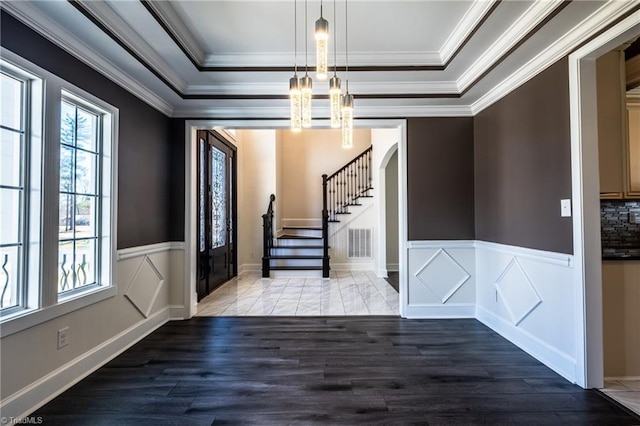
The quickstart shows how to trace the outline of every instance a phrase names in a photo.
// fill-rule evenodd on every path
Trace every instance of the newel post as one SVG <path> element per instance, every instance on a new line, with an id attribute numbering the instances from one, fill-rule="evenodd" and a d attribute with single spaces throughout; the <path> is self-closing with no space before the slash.
<path id="1" fill-rule="evenodd" d="M 328 221 L 327 198 L 327 174 L 322 174 L 323 196 L 322 223 L 323 252 L 322 266 L 323 270 L 323 278 L 329 278 L 329 274 L 330 268 L 329 264 L 328 243 Z"/>
<path id="2" fill-rule="evenodd" d="M 262 278 L 270 278 L 270 250 L 273 245 L 273 203 L 275 200 L 275 195 L 271 194 L 269 203 L 267 213 L 262 215 L 263 221 L 263 246 L 262 269 Z"/>

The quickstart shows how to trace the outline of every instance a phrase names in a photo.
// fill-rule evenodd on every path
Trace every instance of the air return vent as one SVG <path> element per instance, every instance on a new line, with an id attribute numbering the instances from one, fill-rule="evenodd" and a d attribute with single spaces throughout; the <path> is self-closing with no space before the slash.
<path id="1" fill-rule="evenodd" d="M 371 258 L 371 229 L 348 229 L 348 258 Z"/>

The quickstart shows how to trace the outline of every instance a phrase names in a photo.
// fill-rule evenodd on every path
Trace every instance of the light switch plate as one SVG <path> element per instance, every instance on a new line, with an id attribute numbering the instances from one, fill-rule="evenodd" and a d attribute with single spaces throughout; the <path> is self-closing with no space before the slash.
<path id="1" fill-rule="evenodd" d="M 561 217 L 571 217 L 571 200 L 569 199 L 562 199 L 561 202 Z"/>

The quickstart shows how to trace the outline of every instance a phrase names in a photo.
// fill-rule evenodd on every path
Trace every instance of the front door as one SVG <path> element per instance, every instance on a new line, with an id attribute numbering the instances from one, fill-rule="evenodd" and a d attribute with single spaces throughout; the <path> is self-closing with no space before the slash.
<path id="1" fill-rule="evenodd" d="M 199 239 L 198 244 L 198 280 L 197 291 L 199 300 L 206 296 L 213 290 L 237 274 L 237 269 L 235 257 L 235 159 L 235 147 L 218 134 L 211 131 L 203 130 L 198 132 L 197 137 L 199 148 L 198 171 L 199 169 L 198 226 Z"/>

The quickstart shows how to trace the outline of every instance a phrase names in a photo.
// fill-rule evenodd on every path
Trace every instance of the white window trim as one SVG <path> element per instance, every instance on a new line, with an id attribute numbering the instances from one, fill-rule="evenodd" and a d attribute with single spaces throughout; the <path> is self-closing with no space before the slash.
<path id="1" fill-rule="evenodd" d="M 113 106 L 4 48 L 0 48 L 0 59 L 43 81 L 44 111 L 32 107 L 33 116 L 31 121 L 42 125 L 30 128 L 30 137 L 43 137 L 43 150 L 51 143 L 59 144 L 60 120 L 60 105 L 63 95 L 68 98 L 75 98 L 81 103 L 88 103 L 104 112 L 102 137 L 111 139 L 109 152 L 102 151 L 102 198 L 110 207 L 102 212 L 102 266 L 99 278 L 102 286 L 67 296 L 58 298 L 57 285 L 57 239 L 58 218 L 56 214 L 43 215 L 41 225 L 43 235 L 55 235 L 57 238 L 45 238 L 37 243 L 40 268 L 38 279 L 28 278 L 27 288 L 29 293 L 27 303 L 29 307 L 0 319 L 0 339 L 13 334 L 117 295 L 116 279 L 117 275 L 117 169 L 119 110 Z M 42 158 L 42 190 L 44 194 L 39 201 L 43 206 L 58 205 L 59 179 L 59 157 L 50 155 Z M 30 220 L 39 219 L 42 209 L 30 210 Z M 30 237 L 29 247 L 34 239 Z M 40 128 L 43 135 L 38 135 Z M 33 297 L 36 290 L 37 297 Z"/>

